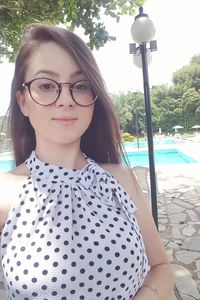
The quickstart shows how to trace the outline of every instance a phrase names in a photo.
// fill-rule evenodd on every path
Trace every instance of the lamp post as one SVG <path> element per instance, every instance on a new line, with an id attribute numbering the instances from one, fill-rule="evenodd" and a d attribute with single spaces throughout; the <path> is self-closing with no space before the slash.
<path id="1" fill-rule="evenodd" d="M 135 20 L 131 27 L 131 31 L 133 39 L 136 43 L 129 45 L 130 49 L 130 53 L 133 54 L 134 63 L 139 67 L 142 66 L 143 79 L 144 97 L 145 101 L 146 121 L 147 134 L 148 146 L 149 162 L 150 178 L 151 194 L 152 212 L 155 224 L 158 229 L 157 197 L 156 177 L 155 170 L 154 156 L 153 135 L 152 124 L 151 107 L 149 86 L 148 65 L 148 61 L 150 57 L 151 51 L 157 50 L 157 46 L 156 41 L 151 40 L 155 34 L 155 29 L 153 23 L 150 19 L 147 14 L 143 13 L 143 9 L 141 6 L 139 9 L 139 14 L 135 18 Z M 147 48 L 147 43 L 150 43 L 150 48 Z M 136 42 L 140 45 L 137 47 Z"/>
<path id="2" fill-rule="evenodd" d="M 138 124 L 138 116 L 137 101 L 137 97 L 136 99 L 137 92 L 134 93 L 135 96 L 134 101 L 135 99 L 135 104 L 134 102 L 135 108 L 135 116 L 136 126 L 136 130 L 137 144 L 138 150 L 139 148 L 139 139 Z"/>

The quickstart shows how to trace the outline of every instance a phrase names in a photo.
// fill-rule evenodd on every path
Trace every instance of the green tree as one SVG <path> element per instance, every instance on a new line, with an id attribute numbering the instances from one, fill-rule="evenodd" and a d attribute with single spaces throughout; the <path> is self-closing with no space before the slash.
<path id="1" fill-rule="evenodd" d="M 8 117 L 6 116 L 0 116 L 0 150 L 1 148 L 4 143 L 4 141 L 10 138 L 8 128 Z"/>
<path id="2" fill-rule="evenodd" d="M 130 125 L 132 118 L 132 111 L 133 107 L 132 106 L 133 98 L 133 94 L 129 93 L 127 95 L 123 93 L 121 93 L 118 95 L 114 94 L 111 96 L 117 112 L 119 119 L 120 123 L 120 127 L 123 132 L 129 132 Z"/>
<path id="3" fill-rule="evenodd" d="M 190 88 L 183 94 L 182 101 L 183 110 L 184 120 L 184 125 L 186 130 L 187 130 L 196 124 L 199 124 L 199 120 L 200 104 L 200 96 L 199 92 L 196 91 L 195 88 Z"/>
<path id="4" fill-rule="evenodd" d="M 178 86 L 182 91 L 182 93 L 186 92 L 188 88 L 190 88 L 192 85 L 191 68 L 188 64 L 187 66 L 184 66 L 180 69 L 174 72 L 173 77 L 173 79 L 172 79 L 175 86 Z"/>
<path id="5" fill-rule="evenodd" d="M 160 126 L 163 129 L 161 130 L 165 130 L 166 126 L 165 127 L 165 122 L 163 119 L 164 115 L 165 117 L 166 110 L 164 101 L 168 96 L 168 89 L 166 86 L 162 85 L 160 86 L 154 86 L 151 91 L 152 112 L 153 116 L 152 118 L 153 120 L 154 128 L 153 128 L 155 133 L 156 130 L 157 132 Z"/>
<path id="6" fill-rule="evenodd" d="M 178 124 L 184 126 L 186 130 L 190 129 L 194 124 L 199 124 L 200 114 L 200 104 L 199 100 L 200 94 L 200 55 L 194 55 L 191 59 L 189 64 L 174 72 L 173 77 L 173 86 L 167 86 L 163 85 L 159 86 L 154 86 L 151 91 L 152 106 L 154 124 L 155 130 L 158 130 L 158 127 L 161 127 L 163 131 L 168 132 L 172 131 L 172 127 Z"/>
<path id="7" fill-rule="evenodd" d="M 6 134 L 7 134 L 7 129 L 8 117 L 6 116 L 0 116 L 0 133 L 3 134 L 1 133 Z"/>
<path id="8" fill-rule="evenodd" d="M 196 55 L 191 58 L 189 65 L 184 66 L 180 69 L 174 72 L 173 77 L 173 82 L 175 86 L 179 86 L 184 94 L 189 88 L 194 88 L 199 91 L 200 87 L 200 55 Z"/>
<path id="9" fill-rule="evenodd" d="M 133 113 L 132 125 L 133 123 L 134 125 L 134 133 L 136 133 L 137 132 L 136 127 L 138 127 L 138 131 L 139 135 L 142 134 L 144 134 L 146 130 L 145 111 L 145 106 L 144 97 L 143 93 L 139 92 L 135 92 L 134 95 Z"/>
<path id="10" fill-rule="evenodd" d="M 160 127 L 166 132 L 171 132 L 173 126 L 177 125 L 177 122 L 181 123 L 182 114 L 182 110 L 180 107 L 180 101 L 169 97 L 168 97 L 164 99 L 162 103 L 162 108 L 161 106 L 159 111 L 160 115 Z"/>
<path id="11" fill-rule="evenodd" d="M 190 62 L 191 66 L 192 64 L 199 65 L 200 65 L 200 54 L 196 55 L 195 55 L 191 58 Z"/>
<path id="12" fill-rule="evenodd" d="M 110 16 L 118 22 L 121 15 L 125 14 L 134 15 L 136 8 L 143 5 L 144 0 L 136 0 L 132 1 L 124 0 L 104 0 L 102 1 L 96 0 L 19 0 L 0 0 L 0 56 L 5 56 L 12 60 L 18 48 L 21 34 L 25 25 L 35 22 L 46 22 L 56 24 L 63 24 L 72 30 L 80 26 L 85 29 L 85 34 L 90 38 L 88 43 L 91 49 L 94 47 L 98 48 L 104 45 L 107 41 L 116 39 L 114 37 L 110 36 L 106 29 L 104 24 L 101 19 L 103 14 Z"/>
<path id="13" fill-rule="evenodd" d="M 144 132 L 144 110 L 145 112 L 144 103 L 144 98 L 142 93 L 138 92 L 132 93 L 134 92 L 129 92 L 126 94 L 122 93 L 118 95 L 112 95 L 112 99 L 116 109 L 119 117 L 121 130 L 124 132 L 128 132 L 134 135 L 136 135 L 137 130 L 136 127 L 137 126 L 139 135 L 143 130 Z"/>
<path id="14" fill-rule="evenodd" d="M 158 132 L 160 126 L 163 132 L 174 132 L 173 126 L 178 125 L 183 125 L 186 131 L 196 124 L 200 124 L 200 55 L 196 55 L 191 58 L 190 64 L 181 68 L 174 73 L 173 81 L 173 85 L 169 86 L 163 85 L 157 86 L 153 86 L 151 90 L 151 101 L 152 113 L 153 129 L 154 133 Z M 127 131 L 133 134 L 136 134 L 136 113 L 135 109 L 137 108 L 138 126 L 139 132 L 143 132 L 145 127 L 144 102 L 144 98 L 142 93 L 133 93 L 129 92 L 128 94 L 115 95 L 116 106 L 120 120 L 121 127 L 123 131 Z"/>
<path id="15" fill-rule="evenodd" d="M 152 108 L 154 124 L 154 132 L 159 130 L 159 126 L 161 128 L 163 132 L 171 132 L 174 125 L 176 125 L 178 119 L 180 121 L 178 122 L 183 122 L 183 112 L 181 102 L 182 104 L 182 89 L 181 91 L 179 86 L 178 88 L 173 86 L 170 87 L 163 85 L 159 86 L 156 86 L 151 90 Z"/>

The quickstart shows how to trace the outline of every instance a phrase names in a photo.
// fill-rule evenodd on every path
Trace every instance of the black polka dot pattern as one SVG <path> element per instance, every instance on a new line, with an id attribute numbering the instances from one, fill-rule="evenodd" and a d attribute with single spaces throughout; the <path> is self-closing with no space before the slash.
<path id="1" fill-rule="evenodd" d="M 40 161 L 33 151 L 26 164 L 31 171 L 31 175 L 24 184 L 18 201 L 11 210 L 1 235 L 0 249 L 1 253 L 1 265 L 3 272 L 3 277 L 8 300 L 54 299 L 59 300 L 98 299 L 103 300 L 120 299 L 125 300 L 132 299 L 137 292 L 147 274 L 149 267 L 143 242 L 134 213 L 136 208 L 127 194 L 116 180 L 106 171 L 100 167 L 92 160 L 87 158 L 88 163 L 82 170 L 66 169 Z"/>

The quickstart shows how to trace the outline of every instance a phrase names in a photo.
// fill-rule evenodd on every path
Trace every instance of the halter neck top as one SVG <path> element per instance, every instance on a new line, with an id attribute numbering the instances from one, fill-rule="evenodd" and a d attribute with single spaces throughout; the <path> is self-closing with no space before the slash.
<path id="1" fill-rule="evenodd" d="M 21 192 L 10 211 L 1 235 L 0 250 L 0 259 L 7 299 L 12 300 L 76 300 L 80 299 L 91 300 L 98 299 L 103 300 L 132 299 L 142 284 L 147 274 L 149 267 L 143 241 L 135 215 L 136 206 L 123 188 L 112 175 L 89 158 L 87 158 L 87 165 L 81 170 L 64 168 L 39 160 L 33 150 L 30 156 L 25 162 L 31 173 L 21 188 Z"/>

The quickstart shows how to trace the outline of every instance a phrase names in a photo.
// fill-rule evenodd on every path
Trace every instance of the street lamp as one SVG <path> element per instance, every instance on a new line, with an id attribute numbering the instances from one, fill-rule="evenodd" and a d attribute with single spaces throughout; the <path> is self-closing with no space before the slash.
<path id="1" fill-rule="evenodd" d="M 150 58 L 151 52 L 157 50 L 157 46 L 156 41 L 151 41 L 155 34 L 155 28 L 153 23 L 150 19 L 147 14 L 143 13 L 143 9 L 141 6 L 139 9 L 139 14 L 135 18 L 133 25 L 132 23 L 131 31 L 133 39 L 136 43 L 129 45 L 130 49 L 130 53 L 133 54 L 134 62 L 138 67 L 142 67 L 143 79 L 143 83 L 145 103 L 146 119 L 147 135 L 148 145 L 149 161 L 150 177 L 151 195 L 152 211 L 153 217 L 157 228 L 158 228 L 157 198 L 156 176 L 155 171 L 154 155 L 153 138 L 152 122 L 151 109 L 150 94 L 149 87 L 148 66 L 148 62 Z M 150 45 L 150 49 L 146 47 L 147 43 L 151 44 Z M 137 47 L 136 42 L 140 45 Z"/>

